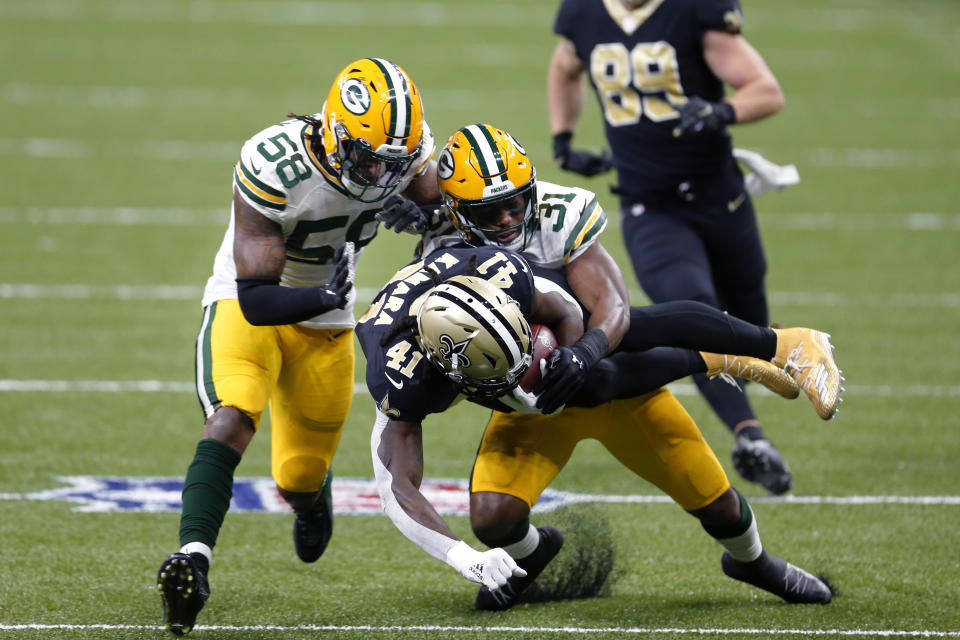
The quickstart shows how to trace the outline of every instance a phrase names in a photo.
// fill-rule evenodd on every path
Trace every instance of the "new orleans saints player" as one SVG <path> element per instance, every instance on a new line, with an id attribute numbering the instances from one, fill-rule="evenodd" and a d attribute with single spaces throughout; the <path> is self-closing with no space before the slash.
<path id="1" fill-rule="evenodd" d="M 396 193 L 420 203 L 437 199 L 433 137 L 425 121 L 418 88 L 401 68 L 386 59 L 370 58 L 353 61 L 336 76 L 319 115 L 297 116 L 264 129 L 245 142 L 234 170 L 232 216 L 203 295 L 203 320 L 196 345 L 196 389 L 207 421 L 184 483 L 179 551 L 166 558 L 157 574 L 165 624 L 176 635 L 188 634 L 209 595 L 208 571 L 213 549 L 230 502 L 234 470 L 257 430 L 265 407 L 271 407 L 272 471 L 279 492 L 295 511 L 293 538 L 296 552 L 305 563 L 319 559 L 332 533 L 330 466 L 352 400 L 354 363 L 353 262 L 377 233 L 379 217 L 394 222 L 413 206 Z"/>
<path id="2" fill-rule="evenodd" d="M 704 528 L 724 546 L 723 569 L 730 576 L 755 585 L 791 602 L 828 603 L 832 594 L 826 583 L 763 550 L 750 506 L 734 489 L 691 418 L 667 390 L 656 387 L 667 380 L 648 379 L 653 391 L 640 395 L 634 379 L 645 374 L 616 357 L 599 359 L 584 386 L 567 398 L 567 408 L 553 416 L 542 416 L 525 400 L 516 383 L 531 364 L 529 320 L 553 326 L 561 343 L 570 344 L 583 335 L 583 316 L 571 298 L 554 289 L 535 287 L 531 269 L 522 257 L 502 247 L 443 247 L 395 274 L 357 324 L 357 334 L 367 359 L 366 384 L 377 403 L 377 418 L 371 438 L 373 463 L 384 510 L 401 532 L 426 552 L 454 568 L 467 579 L 482 585 L 476 604 L 481 609 L 507 609 L 561 548 L 563 535 L 551 526 L 537 529 L 528 522 L 530 507 L 562 468 L 580 439 L 597 437 L 626 467 L 657 485 L 702 522 Z M 537 414 L 496 412 L 484 433 L 471 478 L 471 523 L 482 540 L 490 540 L 493 530 L 506 528 L 515 541 L 479 552 L 457 537 L 418 490 L 423 474 L 422 427 L 428 415 L 445 411 L 460 394 L 486 407 L 537 412 Z M 590 408 L 603 393 L 625 397 Z"/>

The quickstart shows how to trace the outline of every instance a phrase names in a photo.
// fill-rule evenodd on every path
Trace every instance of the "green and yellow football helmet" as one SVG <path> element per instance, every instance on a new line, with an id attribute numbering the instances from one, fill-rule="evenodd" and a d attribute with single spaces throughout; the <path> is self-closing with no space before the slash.
<path id="1" fill-rule="evenodd" d="M 486 124 L 475 124 L 461 128 L 450 136 L 440 154 L 437 167 L 439 188 L 442 194 L 444 209 L 466 241 L 473 244 L 494 244 L 520 251 L 526 246 L 527 238 L 536 216 L 536 172 L 524 149 L 515 138 L 505 131 Z"/>
<path id="2" fill-rule="evenodd" d="M 428 360 L 456 384 L 460 391 L 470 398 L 493 398 L 501 396 L 515 387 L 532 362 L 532 345 L 531 330 L 517 303 L 501 289 L 478 277 L 457 275 L 429 290 L 417 312 L 418 341 Z"/>
<path id="3" fill-rule="evenodd" d="M 322 129 L 321 133 L 322 151 L 328 164 L 349 194 L 360 201 L 373 202 L 381 200 L 393 193 L 420 152 L 424 133 L 423 109 L 419 92 L 405 71 L 390 61 L 379 58 L 365 58 L 350 63 L 337 76 L 329 92 L 321 113 Z"/>

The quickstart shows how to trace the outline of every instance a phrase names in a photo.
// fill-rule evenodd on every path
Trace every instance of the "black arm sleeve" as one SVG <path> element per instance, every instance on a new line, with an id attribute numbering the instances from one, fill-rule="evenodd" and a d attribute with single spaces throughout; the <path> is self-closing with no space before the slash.
<path id="1" fill-rule="evenodd" d="M 278 278 L 255 277 L 236 278 L 239 303 L 244 316 L 249 323 L 256 326 L 291 324 L 305 320 L 330 310 L 323 296 L 324 290 L 320 287 L 295 288 L 280 286 Z"/>

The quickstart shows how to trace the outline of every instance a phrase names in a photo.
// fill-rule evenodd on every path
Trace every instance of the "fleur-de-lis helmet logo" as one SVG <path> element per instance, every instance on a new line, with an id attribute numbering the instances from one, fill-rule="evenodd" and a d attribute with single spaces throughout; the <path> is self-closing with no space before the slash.
<path id="1" fill-rule="evenodd" d="M 442 334 L 439 338 L 440 345 L 439 350 L 442 357 L 453 365 L 454 370 L 465 368 L 471 367 L 471 360 L 465 353 L 471 339 L 469 337 L 461 342 L 455 342 L 452 337 L 446 334 Z"/>

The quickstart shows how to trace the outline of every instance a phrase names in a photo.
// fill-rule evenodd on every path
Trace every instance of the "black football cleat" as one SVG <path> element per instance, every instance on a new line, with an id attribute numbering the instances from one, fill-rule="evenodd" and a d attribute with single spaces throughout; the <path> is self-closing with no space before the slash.
<path id="1" fill-rule="evenodd" d="M 736 441 L 731 453 L 733 466 L 744 479 L 761 485 L 771 493 L 775 495 L 780 495 L 788 491 L 792 486 L 792 475 L 789 467 L 780 453 L 768 439 L 764 438 L 752 440 L 741 435 Z"/>
<path id="2" fill-rule="evenodd" d="M 827 582 L 788 562 L 763 551 L 757 560 L 747 563 L 741 562 L 725 551 L 722 556 L 721 563 L 723 572 L 729 577 L 752 585 L 778 596 L 789 603 L 816 604 L 827 604 L 832 600 L 833 590 Z"/>
<path id="3" fill-rule="evenodd" d="M 323 554 L 332 536 L 333 524 L 333 509 L 331 485 L 333 477 L 331 469 L 325 479 L 323 488 L 313 508 L 309 511 L 295 513 L 293 533 L 294 544 L 297 555 L 303 562 L 310 563 L 316 562 Z"/>
<path id="4" fill-rule="evenodd" d="M 554 527 L 547 526 L 538 529 L 540 536 L 540 542 L 532 554 L 517 561 L 518 566 L 526 571 L 527 575 L 523 577 L 510 577 L 504 586 L 494 591 L 485 586 L 480 588 L 476 597 L 475 605 L 478 610 L 493 611 L 503 611 L 512 607 L 517 601 L 521 594 L 536 578 L 558 553 L 563 545 L 563 534 Z"/>
<path id="5" fill-rule="evenodd" d="M 167 629 L 175 635 L 182 636 L 190 632 L 194 625 L 198 614 L 204 606 L 210 594 L 206 571 L 208 567 L 208 560 L 200 554 L 173 553 L 163 562 L 158 572 L 157 588 L 162 600 L 164 621 Z"/>

